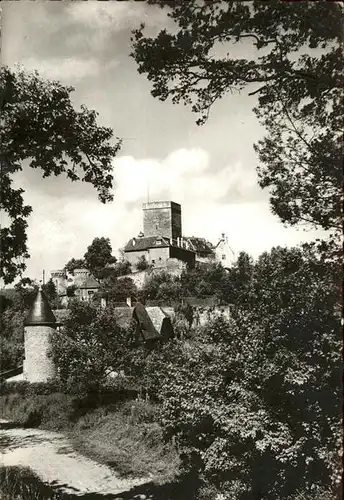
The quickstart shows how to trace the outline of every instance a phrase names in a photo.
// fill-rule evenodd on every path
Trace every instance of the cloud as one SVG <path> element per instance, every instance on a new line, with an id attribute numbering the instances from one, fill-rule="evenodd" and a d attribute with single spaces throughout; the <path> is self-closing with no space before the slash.
<path id="1" fill-rule="evenodd" d="M 108 2 L 104 3 L 96 2 L 69 2 L 67 9 L 67 13 L 70 22 L 76 23 L 94 29 L 107 29 L 118 32 L 137 27 L 143 22 L 149 27 L 157 27 L 166 26 L 168 19 L 165 10 L 155 6 L 147 6 L 145 2 L 121 1 L 123 2 Z"/>
<path id="2" fill-rule="evenodd" d="M 95 76 L 101 69 L 99 62 L 95 59 L 80 59 L 72 57 L 66 58 L 61 58 L 39 59 L 31 57 L 29 58 L 23 59 L 21 66 L 30 71 L 37 70 L 42 77 L 69 83 L 83 79 L 83 78 Z"/>
<path id="3" fill-rule="evenodd" d="M 284 228 L 270 212 L 268 201 L 246 202 L 232 202 L 238 190 L 244 199 L 249 199 L 251 190 L 256 186 L 255 172 L 245 173 L 240 163 L 226 165 L 213 175 L 209 155 L 204 149 L 178 149 L 163 159 L 136 159 L 131 156 L 118 157 L 113 162 L 116 182 L 113 203 L 103 205 L 94 197 L 73 197 L 70 192 L 65 197 L 62 191 L 60 197 L 46 195 L 43 181 L 37 186 L 31 184 L 21 186 L 26 190 L 25 201 L 33 206 L 28 233 L 31 258 L 28 264 L 28 275 L 39 277 L 43 268 L 47 271 L 63 266 L 71 257 L 81 257 L 95 236 L 110 237 L 114 252 L 142 229 L 142 203 L 147 201 L 148 191 L 150 200 L 172 200 L 182 204 L 183 234 L 204 237 L 216 243 L 221 233 L 227 233 L 231 247 L 237 253 L 244 250 L 255 256 L 275 245 L 294 245 L 303 240 L 314 238 L 314 232 L 304 233 L 291 228 Z"/>

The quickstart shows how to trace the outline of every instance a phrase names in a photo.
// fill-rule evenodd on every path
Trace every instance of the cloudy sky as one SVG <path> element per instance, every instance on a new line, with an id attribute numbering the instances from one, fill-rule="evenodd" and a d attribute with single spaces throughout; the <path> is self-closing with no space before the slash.
<path id="1" fill-rule="evenodd" d="M 291 245 L 314 238 L 314 233 L 284 227 L 270 211 L 267 193 L 259 188 L 255 171 L 257 160 L 252 146 L 264 133 L 253 114 L 254 98 L 246 94 L 228 95 L 214 106 L 208 122 L 200 128 L 195 124 L 196 116 L 187 108 L 156 100 L 150 94 L 150 86 L 144 75 L 138 75 L 134 59 L 130 58 L 130 31 L 144 20 L 152 34 L 165 27 L 172 29 L 164 11 L 140 2 L 2 2 L 2 63 L 11 66 L 19 65 L 75 87 L 73 101 L 77 107 L 83 103 L 99 112 L 99 122 L 114 129 L 115 135 L 123 138 L 123 147 L 113 162 L 115 181 L 114 202 L 104 206 L 98 201 L 96 191 L 85 184 L 72 184 L 63 178 L 41 179 L 39 172 L 26 168 L 16 178 L 16 183 L 25 189 L 25 200 L 34 207 L 29 222 L 28 236 L 31 258 L 28 262 L 27 276 L 40 277 L 43 268 L 48 271 L 62 267 L 71 257 L 81 258 L 94 237 L 110 237 L 115 252 L 131 237 L 137 235 L 142 227 L 141 205 L 147 198 L 148 188 L 150 200 L 172 200 L 182 204 L 183 234 L 205 237 L 216 244 L 221 233 L 227 233 L 230 245 L 235 252 L 246 250 L 254 256 L 275 245 Z M 250 55 L 250 46 L 242 44 L 230 49 L 239 56 Z"/>

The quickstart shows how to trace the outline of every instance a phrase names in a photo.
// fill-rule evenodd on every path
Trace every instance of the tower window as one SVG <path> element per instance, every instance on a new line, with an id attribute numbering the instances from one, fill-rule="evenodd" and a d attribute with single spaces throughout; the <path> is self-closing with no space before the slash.
<path id="1" fill-rule="evenodd" d="M 225 260 L 226 259 L 226 255 L 223 254 L 222 256 L 222 260 Z"/>

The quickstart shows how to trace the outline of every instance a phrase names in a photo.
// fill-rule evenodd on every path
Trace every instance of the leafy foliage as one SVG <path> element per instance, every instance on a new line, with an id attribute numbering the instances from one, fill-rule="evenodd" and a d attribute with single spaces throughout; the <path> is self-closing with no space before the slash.
<path id="1" fill-rule="evenodd" d="M 69 274 L 73 275 L 74 274 L 74 270 L 80 268 L 85 268 L 85 260 L 83 259 L 79 259 L 71 258 L 64 267 L 65 271 Z"/>
<path id="2" fill-rule="evenodd" d="M 154 37 L 144 37 L 144 25 L 133 33 L 133 54 L 140 73 L 145 73 L 152 84 L 152 95 L 163 101 L 170 97 L 173 103 L 183 102 L 199 115 L 198 124 L 202 124 L 207 120 L 212 104 L 228 93 L 247 89 L 250 96 L 255 95 L 259 103 L 253 109 L 268 134 L 255 146 L 259 159 L 258 172 L 260 187 L 269 189 L 272 209 L 282 221 L 292 225 L 305 223 L 336 233 L 341 230 L 340 199 L 341 181 L 343 78 L 343 53 L 341 45 L 342 37 L 343 9 L 339 2 L 302 2 L 296 9 L 293 2 L 251 2 L 195 1 L 150 0 L 150 4 L 157 4 L 166 9 L 174 24 L 173 33 L 162 30 Z M 244 42 L 252 58 L 234 58 L 231 48 Z M 220 46 L 229 48 L 227 54 L 219 57 L 216 49 Z"/>
<path id="3" fill-rule="evenodd" d="M 138 296 L 138 290 L 135 284 L 131 278 L 125 277 L 120 279 L 115 275 L 111 275 L 104 279 L 99 292 L 100 296 L 106 298 L 109 303 L 125 302 L 127 298 L 134 298 Z"/>
<path id="4" fill-rule="evenodd" d="M 147 280 L 144 286 L 144 293 L 145 299 L 150 300 L 163 300 L 168 302 L 179 301 L 183 294 L 182 286 L 179 278 L 168 273 L 164 271 L 152 274 Z"/>
<path id="5" fill-rule="evenodd" d="M 115 315 L 111 308 L 100 309 L 90 303 L 75 301 L 71 301 L 70 314 L 66 320 L 62 331 L 54 336 L 52 356 L 58 370 L 59 378 L 64 387 L 70 392 L 80 394 L 99 391 L 106 383 L 109 375 L 112 371 L 122 369 L 123 354 L 129 344 L 128 332 L 118 326 L 115 320 Z"/>
<path id="6" fill-rule="evenodd" d="M 231 289 L 228 273 L 221 264 L 212 264 L 206 266 L 202 265 L 193 269 L 189 269 L 183 272 L 180 277 L 168 273 L 164 271 L 152 274 L 145 284 L 144 291 L 146 299 L 151 300 L 158 300 L 176 303 L 180 303 L 183 298 L 190 296 L 200 298 L 210 296 L 218 298 L 222 302 L 228 302 L 231 298 Z"/>
<path id="7" fill-rule="evenodd" d="M 186 468 L 196 470 L 207 482 L 233 499 L 264 498 L 295 498 L 302 493 L 307 498 L 320 496 L 322 489 L 329 490 L 333 484 L 338 488 L 340 433 L 340 318 L 338 312 L 338 290 L 333 286 L 338 269 L 334 266 L 326 267 L 312 249 L 276 249 L 263 254 L 247 276 L 248 298 L 234 306 L 231 324 L 219 319 L 211 323 L 203 336 L 188 344 L 166 369 L 161 392 L 162 404 L 161 423 L 167 436 L 175 438 Z"/>
<path id="8" fill-rule="evenodd" d="M 38 287 L 36 283 L 29 278 L 23 278 L 14 287 L 10 300 L 7 301 L 6 307 L 2 310 L 0 318 L 0 329 L 1 333 L 0 338 L 0 371 L 6 371 L 17 367 L 22 364 L 24 353 L 24 321 Z"/>
<path id="9" fill-rule="evenodd" d="M 1 228 L 2 255 L 0 275 L 6 283 L 10 283 L 25 270 L 25 259 L 29 257 L 26 237 L 27 219 L 33 209 L 24 203 L 23 189 L 13 188 L 13 174 L 27 167 L 41 170 L 43 177 L 64 175 L 72 181 L 83 181 L 92 184 L 98 191 L 100 200 L 105 203 L 113 198 L 110 192 L 112 185 L 112 160 L 119 150 L 121 143 L 118 138 L 112 146 L 113 132 L 110 128 L 97 126 L 97 113 L 82 106 L 80 112 L 74 109 L 70 95 L 74 89 L 63 85 L 55 81 L 44 80 L 36 73 L 27 73 L 23 71 L 15 71 L 3 66 L 0 71 L 1 107 L 0 139 L 1 145 L 1 209 L 8 215 L 7 224 Z"/>
<path id="10" fill-rule="evenodd" d="M 88 247 L 84 257 L 85 264 L 87 269 L 97 278 L 101 273 L 107 264 L 112 264 L 116 262 L 116 258 L 112 256 L 112 249 L 110 239 L 104 237 L 98 238 L 96 237 Z"/>
<path id="11" fill-rule="evenodd" d="M 207 266 L 202 265 L 191 270 L 184 271 L 181 277 L 181 283 L 185 294 L 196 297 L 214 296 L 222 301 L 226 298 L 228 285 L 228 273 L 220 263 L 215 263 Z"/>
<path id="12" fill-rule="evenodd" d="M 131 273 L 132 271 L 130 262 L 126 260 L 120 260 L 110 266 L 103 268 L 98 274 L 99 279 L 103 280 L 104 283 L 112 280 L 120 276 L 124 276 Z"/>
<path id="13" fill-rule="evenodd" d="M 61 302 L 58 295 L 55 284 L 54 283 L 52 279 L 50 278 L 47 283 L 42 285 L 42 289 L 47 297 L 50 305 L 52 309 L 57 309 L 61 307 Z"/>
<path id="14" fill-rule="evenodd" d="M 144 271 L 146 270 L 150 267 L 148 262 L 145 256 L 143 254 L 138 260 L 138 261 L 136 264 L 136 269 L 139 271 Z"/>

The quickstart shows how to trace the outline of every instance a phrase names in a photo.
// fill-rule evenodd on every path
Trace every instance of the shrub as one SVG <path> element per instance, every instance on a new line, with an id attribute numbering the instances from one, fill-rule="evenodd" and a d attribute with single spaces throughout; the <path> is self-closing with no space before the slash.
<path id="1" fill-rule="evenodd" d="M 120 372 L 123 367 L 123 359 L 129 345 L 129 340 L 127 331 L 117 325 L 115 320 L 116 314 L 111 308 L 101 309 L 90 303 L 74 302 L 71 306 L 70 314 L 64 325 L 62 332 L 56 334 L 53 338 L 53 345 L 52 356 L 58 371 L 59 378 L 66 391 L 76 394 L 99 393 L 107 382 L 109 374 L 113 371 Z"/>
<path id="2" fill-rule="evenodd" d="M 33 394 L 42 395 L 48 395 L 52 394 L 56 392 L 60 392 L 62 388 L 59 381 L 44 382 L 36 383 L 30 383 L 26 381 L 19 381 L 15 382 L 3 382 L 0 386 L 0 395 L 15 394 L 29 395 Z"/>
<path id="3" fill-rule="evenodd" d="M 138 260 L 136 264 L 136 269 L 139 271 L 144 271 L 148 269 L 150 267 L 148 262 L 145 256 L 143 254 Z"/>
<path id="4" fill-rule="evenodd" d="M 22 426 L 33 427 L 42 427 L 53 431 L 69 429 L 77 406 L 75 400 L 70 396 L 61 393 L 57 393 L 48 395 L 36 394 L 26 394 L 25 399 L 21 393 L 13 393 L 0 396 L 0 413 L 2 417 Z"/>
<path id="5" fill-rule="evenodd" d="M 335 496 L 339 478 L 340 420 L 340 355 L 340 320 L 337 313 L 338 299 L 336 292 L 335 268 L 322 262 L 314 253 L 297 249 L 275 249 L 269 254 L 263 254 L 253 268 L 251 275 L 245 275 L 248 282 L 242 301 L 232 309 L 232 320 L 229 324 L 220 319 L 210 324 L 201 337 L 184 345 L 184 349 L 166 367 L 160 390 L 162 405 L 160 420 L 166 438 L 175 438 L 185 468 L 196 472 L 205 479 L 206 483 L 234 500 L 251 498 L 282 499 L 321 497 L 323 490 Z"/>

